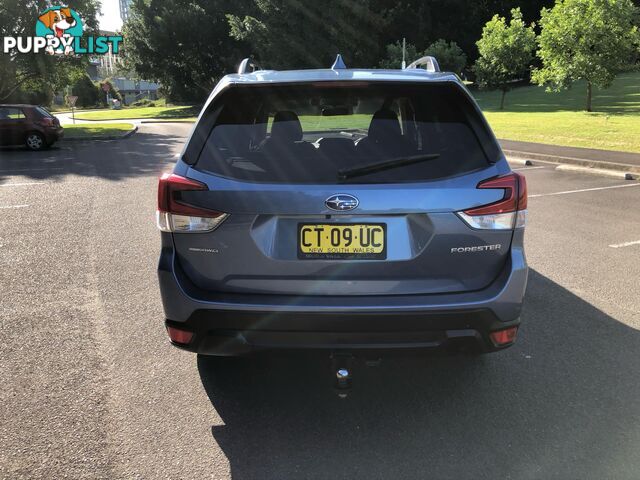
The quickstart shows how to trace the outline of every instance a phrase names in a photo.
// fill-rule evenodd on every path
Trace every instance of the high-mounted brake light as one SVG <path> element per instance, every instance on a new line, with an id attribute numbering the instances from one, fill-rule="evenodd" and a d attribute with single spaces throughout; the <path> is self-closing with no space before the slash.
<path id="1" fill-rule="evenodd" d="M 518 173 L 513 172 L 507 175 L 486 180 L 479 183 L 477 189 L 500 189 L 504 190 L 503 198 L 496 202 L 466 210 L 457 214 L 472 228 L 482 229 L 492 229 L 503 230 L 524 227 L 526 222 L 527 194 L 526 178 Z"/>
<path id="2" fill-rule="evenodd" d="M 203 232 L 208 232 L 213 230 L 229 216 L 225 213 L 191 205 L 183 200 L 182 196 L 184 192 L 199 191 L 207 191 L 208 187 L 204 183 L 174 174 L 164 173 L 159 180 L 158 191 L 158 207 L 156 215 L 157 225 L 161 231 L 182 233 Z"/>

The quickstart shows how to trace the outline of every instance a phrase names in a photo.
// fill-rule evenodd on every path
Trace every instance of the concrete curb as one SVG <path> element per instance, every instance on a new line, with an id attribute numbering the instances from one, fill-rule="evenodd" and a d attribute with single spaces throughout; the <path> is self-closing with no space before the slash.
<path id="1" fill-rule="evenodd" d="M 561 164 L 555 167 L 555 170 L 564 171 L 585 173 L 627 180 L 634 180 L 640 178 L 640 175 L 627 172 L 609 169 L 593 168 L 567 164 Z"/>
<path id="2" fill-rule="evenodd" d="M 585 170 L 592 169 L 606 170 L 620 172 L 624 174 L 640 174 L 640 166 L 613 162 L 607 162 L 596 160 L 592 160 L 570 157 L 543 154 L 510 150 L 503 150 L 503 151 L 510 161 L 520 161 L 528 159 L 535 160 L 545 163 L 558 164 L 566 164 L 584 168 Z"/>
<path id="3" fill-rule="evenodd" d="M 139 118 L 120 118 L 98 119 L 88 119 L 75 117 L 77 121 L 85 122 L 106 123 L 120 123 L 127 122 L 140 121 L 143 119 Z"/>
<path id="4" fill-rule="evenodd" d="M 78 137 L 76 138 L 73 137 L 69 138 L 63 138 L 62 142 L 70 142 L 100 140 L 118 140 L 128 138 L 138 131 L 138 126 L 134 126 L 134 128 L 127 132 L 121 135 L 99 136 Z"/>
<path id="5" fill-rule="evenodd" d="M 128 122 L 151 123 L 193 123 L 197 120 L 186 120 L 192 117 L 177 117 L 174 119 L 159 119 L 149 118 L 119 118 L 99 119 L 95 119 L 75 118 L 82 122 L 109 123 Z"/>
<path id="6" fill-rule="evenodd" d="M 160 119 L 152 119 L 140 120 L 140 123 L 144 124 L 163 123 L 195 123 L 197 119 L 191 120 L 187 120 L 188 116 L 182 119 L 178 118 L 172 120 L 166 119 L 168 120 Z"/>
<path id="7" fill-rule="evenodd" d="M 524 166 L 532 166 L 533 162 L 530 160 L 521 158 L 507 157 L 507 159 L 510 164 L 514 164 Z"/>

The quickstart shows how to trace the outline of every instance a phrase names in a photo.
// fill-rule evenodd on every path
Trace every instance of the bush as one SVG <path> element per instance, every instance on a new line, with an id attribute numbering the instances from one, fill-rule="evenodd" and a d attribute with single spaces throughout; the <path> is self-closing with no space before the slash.
<path id="1" fill-rule="evenodd" d="M 110 85 L 109 95 L 110 99 L 118 99 L 122 104 L 123 100 L 120 93 L 113 84 L 110 78 L 102 81 L 98 82 L 98 86 L 100 91 L 100 101 L 103 106 L 111 107 L 111 105 L 107 105 L 106 94 L 103 89 L 103 85 L 108 84 Z"/>
<path id="2" fill-rule="evenodd" d="M 155 102 L 150 100 L 151 99 L 143 98 L 132 103 L 131 106 L 140 107 L 155 107 L 157 106 Z"/>
<path id="3" fill-rule="evenodd" d="M 88 75 L 84 74 L 77 79 L 71 86 L 72 95 L 77 96 L 78 98 L 75 105 L 78 107 L 93 107 L 100 103 L 100 91 L 98 88 L 89 77 Z"/>
<path id="4" fill-rule="evenodd" d="M 402 60 L 402 42 L 399 41 L 393 44 L 389 44 L 385 47 L 386 55 L 379 63 L 379 68 L 394 69 L 400 69 Z M 422 55 L 419 55 L 416 47 L 410 43 L 406 43 L 406 52 L 405 59 L 407 66 Z"/>
<path id="5" fill-rule="evenodd" d="M 454 42 L 448 42 L 442 38 L 435 41 L 435 42 L 428 46 L 424 53 L 424 55 L 434 56 L 438 62 L 442 71 L 447 71 L 459 74 L 464 70 L 467 61 L 467 57 L 460 47 Z"/>

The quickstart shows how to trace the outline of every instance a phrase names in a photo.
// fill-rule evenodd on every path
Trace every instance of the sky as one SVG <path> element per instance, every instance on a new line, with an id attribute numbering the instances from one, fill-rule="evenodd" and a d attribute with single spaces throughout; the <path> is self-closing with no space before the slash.
<path id="1" fill-rule="evenodd" d="M 99 17 L 100 28 L 108 31 L 115 31 L 120 29 L 122 25 L 119 10 L 119 4 L 118 0 L 102 0 L 101 14 Z"/>

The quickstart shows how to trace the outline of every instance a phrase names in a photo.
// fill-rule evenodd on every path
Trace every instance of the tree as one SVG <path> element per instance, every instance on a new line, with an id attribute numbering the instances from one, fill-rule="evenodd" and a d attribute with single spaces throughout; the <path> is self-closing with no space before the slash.
<path id="1" fill-rule="evenodd" d="M 231 4 L 222 0 L 212 0 L 205 2 L 194 0 L 133 0 L 130 18 L 124 26 L 124 52 L 125 66 L 134 70 L 140 78 L 160 82 L 170 98 L 185 101 L 202 101 L 210 92 L 220 77 L 233 71 L 241 59 L 248 55 L 246 46 L 230 37 L 230 29 L 225 14 L 244 10 L 242 0 Z"/>
<path id="2" fill-rule="evenodd" d="M 401 40 L 395 43 L 389 44 L 385 47 L 386 53 L 385 57 L 379 62 L 379 67 L 387 69 L 397 69 L 401 68 L 403 56 L 402 52 L 403 48 Z M 418 52 L 416 47 L 410 43 L 406 43 L 405 48 L 405 60 L 407 65 L 421 56 Z"/>
<path id="3" fill-rule="evenodd" d="M 424 53 L 424 55 L 434 56 L 437 60 L 442 71 L 454 72 L 458 74 L 466 67 L 467 57 L 460 47 L 454 42 L 448 42 L 442 38 L 435 41 L 435 42 L 428 46 Z"/>
<path id="4" fill-rule="evenodd" d="M 507 24 L 506 18 L 495 15 L 484 27 L 481 39 L 477 43 L 480 56 L 476 62 L 474 68 L 480 88 L 497 89 L 502 91 L 500 109 L 503 110 L 505 96 L 512 83 L 522 78 L 526 73 L 533 58 L 533 52 L 536 46 L 536 37 L 534 31 L 534 25 L 527 26 L 522 19 L 522 15 L 519 8 L 511 9 L 511 21 Z"/>
<path id="5" fill-rule="evenodd" d="M 111 79 L 105 79 L 97 82 L 97 87 L 100 93 L 99 98 L 100 102 L 105 106 L 109 107 L 110 106 L 107 102 L 107 93 L 104 88 L 105 85 L 108 85 L 108 96 L 111 100 L 116 99 L 122 102 L 123 100 L 121 95 L 118 89 L 116 88 Z"/>
<path id="6" fill-rule="evenodd" d="M 253 14 L 244 16 L 234 15 L 228 16 L 232 36 L 237 39 L 247 41 L 259 61 L 269 68 L 283 69 L 290 68 L 326 68 L 331 65 L 337 53 L 341 53 L 348 67 L 363 67 L 368 68 L 378 63 L 381 55 L 379 35 L 386 25 L 384 17 L 372 7 L 372 0 L 347 1 L 341 0 L 328 0 L 321 2 L 314 0 L 254 0 Z"/>
<path id="7" fill-rule="evenodd" d="M 538 21 L 541 8 L 553 6 L 554 0 L 420 0 L 375 0 L 374 10 L 382 14 L 388 23 L 380 33 L 380 44 L 385 45 L 406 37 L 406 41 L 421 48 L 441 38 L 455 41 L 473 64 L 477 57 L 476 41 L 481 37 L 483 26 L 495 15 L 508 16 L 511 8 L 520 6 L 525 22 Z"/>
<path id="8" fill-rule="evenodd" d="M 81 107 L 88 107 L 95 106 L 100 102 L 101 92 L 98 86 L 96 86 L 87 74 L 82 74 L 74 81 L 71 87 L 72 95 L 77 96 L 76 106 Z"/>
<path id="9" fill-rule="evenodd" d="M 0 103 L 22 91 L 22 95 L 28 92 L 42 92 L 60 88 L 66 85 L 80 72 L 84 71 L 89 61 L 88 55 L 75 56 L 57 55 L 48 55 L 44 52 L 36 53 L 19 53 L 15 50 L 11 53 L 0 53 Z M 0 0 L 0 18 L 4 19 L 0 24 L 0 37 L 10 36 L 23 37 L 35 35 L 35 27 L 39 13 L 43 11 L 50 6 L 50 2 L 43 0 Z M 99 5 L 98 0 L 78 0 L 73 2 L 72 8 L 77 11 L 82 19 L 85 30 L 85 35 L 95 35 L 98 27 L 97 16 Z"/>
<path id="10" fill-rule="evenodd" d="M 583 79 L 587 82 L 586 110 L 592 112 L 592 87 L 607 88 L 613 80 L 617 71 L 624 67 L 637 52 L 640 39 L 638 29 L 633 23 L 639 11 L 630 0 L 559 0 L 552 9 L 542 9 L 540 22 L 541 32 L 538 38 L 539 44 L 538 56 L 542 62 L 542 68 L 533 71 L 532 78 L 535 83 L 548 86 L 548 90 L 559 90 L 569 87 L 573 81 Z"/>

